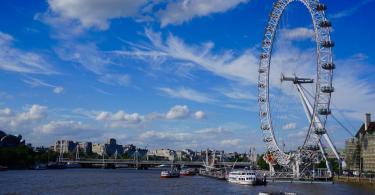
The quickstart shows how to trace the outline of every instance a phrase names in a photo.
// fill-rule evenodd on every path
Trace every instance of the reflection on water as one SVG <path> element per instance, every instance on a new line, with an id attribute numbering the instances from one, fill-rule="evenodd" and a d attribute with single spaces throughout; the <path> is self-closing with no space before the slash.
<path id="1" fill-rule="evenodd" d="M 341 194 L 374 194 L 375 188 L 342 184 L 301 184 L 279 183 L 271 183 L 266 186 L 243 186 L 227 183 L 227 182 L 199 176 L 187 177 L 183 177 L 172 179 L 159 179 L 160 170 L 147 170 L 117 169 L 112 170 L 106 169 L 66 169 L 64 170 L 31 170 L 9 171 L 0 172 L 0 194 L 13 193 L 30 194 L 130 194 L 258 194 L 258 192 L 296 192 L 299 194 Z"/>

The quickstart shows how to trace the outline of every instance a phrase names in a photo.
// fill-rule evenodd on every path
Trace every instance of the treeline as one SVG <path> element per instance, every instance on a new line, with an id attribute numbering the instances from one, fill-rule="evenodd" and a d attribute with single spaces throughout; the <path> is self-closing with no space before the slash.
<path id="1" fill-rule="evenodd" d="M 30 148 L 24 145 L 21 145 L 17 147 L 6 147 L 0 148 L 0 165 L 5 166 L 6 166 L 11 169 L 25 169 L 34 167 L 36 164 L 41 163 L 47 163 L 50 161 L 55 161 L 58 156 L 56 152 L 48 150 L 38 151 L 34 151 Z"/>

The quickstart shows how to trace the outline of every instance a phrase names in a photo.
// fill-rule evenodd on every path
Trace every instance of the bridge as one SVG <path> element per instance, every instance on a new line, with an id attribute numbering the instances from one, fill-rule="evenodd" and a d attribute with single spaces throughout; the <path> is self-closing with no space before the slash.
<path id="1" fill-rule="evenodd" d="M 79 159 L 75 160 L 67 159 L 61 159 L 60 161 L 61 163 L 78 164 L 89 166 L 98 165 L 106 166 L 106 165 L 110 166 L 121 165 L 127 165 L 130 167 L 154 167 L 162 165 L 170 165 L 173 163 L 170 161 L 162 161 L 144 160 L 140 160 L 112 159 Z M 232 167 L 233 165 L 236 167 L 243 167 L 250 166 L 250 162 L 218 162 L 214 164 L 219 167 L 227 166 L 228 167 Z M 192 167 L 202 167 L 204 166 L 204 162 L 200 161 L 174 161 L 173 164 L 183 166 L 181 165 Z"/>

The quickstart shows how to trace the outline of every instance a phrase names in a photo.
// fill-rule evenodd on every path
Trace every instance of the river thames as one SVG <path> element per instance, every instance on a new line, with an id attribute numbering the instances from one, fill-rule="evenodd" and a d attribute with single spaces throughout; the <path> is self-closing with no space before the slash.
<path id="1" fill-rule="evenodd" d="M 168 179 L 159 179 L 160 170 L 145 170 L 121 169 L 67 169 L 63 170 L 14 170 L 0 172 L 0 194 L 257 194 L 260 192 L 294 192 L 298 194 L 331 194 L 329 195 L 338 194 L 375 194 L 375 188 L 361 186 L 342 184 L 312 184 L 270 183 L 266 186 L 242 186 L 200 176 L 191 176 Z"/>

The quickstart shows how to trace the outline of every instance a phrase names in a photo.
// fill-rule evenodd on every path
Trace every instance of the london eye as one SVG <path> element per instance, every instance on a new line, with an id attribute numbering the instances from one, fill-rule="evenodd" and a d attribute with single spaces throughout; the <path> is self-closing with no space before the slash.
<path id="1" fill-rule="evenodd" d="M 328 175 L 332 174 L 330 166 L 327 159 L 326 147 L 323 146 L 323 142 L 328 145 L 340 163 L 343 163 L 326 129 L 327 118 L 331 113 L 330 103 L 331 101 L 331 94 L 335 91 L 332 83 L 334 66 L 332 50 L 334 43 L 330 38 L 331 28 L 331 23 L 327 18 L 325 14 L 327 7 L 318 0 L 277 0 L 273 5 L 264 33 L 264 37 L 262 43 L 259 66 L 258 89 L 258 94 L 260 125 L 261 130 L 263 134 L 263 139 L 268 153 L 277 164 L 287 169 L 292 171 L 295 177 L 311 177 L 314 173 L 314 165 L 325 160 Z M 298 105 L 305 114 L 307 119 L 304 137 L 297 148 L 291 152 L 285 152 L 282 144 L 277 138 L 276 132 L 280 129 L 276 124 L 281 119 L 274 114 L 277 104 L 274 102 L 281 98 L 271 92 L 277 90 L 278 86 L 269 78 L 275 69 L 279 69 L 272 60 L 275 38 L 278 32 L 280 20 L 286 9 L 290 4 L 300 2 L 307 10 L 311 16 L 314 39 L 316 46 L 314 57 L 314 64 L 311 64 L 309 75 L 307 78 L 301 75 L 281 69 L 281 74 L 278 75 L 282 85 L 286 85 L 293 89 L 294 94 L 298 100 Z M 282 91 L 278 93 L 286 93 Z"/>

